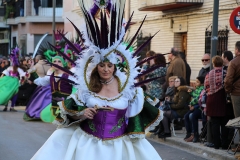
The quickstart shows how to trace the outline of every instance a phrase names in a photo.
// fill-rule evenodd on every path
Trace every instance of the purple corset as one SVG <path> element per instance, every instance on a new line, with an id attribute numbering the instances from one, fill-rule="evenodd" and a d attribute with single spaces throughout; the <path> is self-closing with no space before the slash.
<path id="1" fill-rule="evenodd" d="M 10 71 L 9 74 L 9 76 L 19 78 L 19 73 L 18 72 L 14 73 L 12 72 L 14 71 Z"/>
<path id="2" fill-rule="evenodd" d="M 103 111 L 101 110 L 95 115 L 93 120 L 87 120 L 82 122 L 80 126 L 84 131 L 90 134 L 103 140 L 112 139 L 116 138 L 123 135 L 125 133 L 127 125 L 126 126 L 126 121 L 125 117 L 126 109 L 125 110 L 121 110 L 115 109 L 112 111 Z"/>

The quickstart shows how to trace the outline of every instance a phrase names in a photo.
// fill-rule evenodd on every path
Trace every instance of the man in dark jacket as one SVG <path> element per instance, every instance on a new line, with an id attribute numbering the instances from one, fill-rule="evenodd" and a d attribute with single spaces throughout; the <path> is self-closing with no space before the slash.
<path id="1" fill-rule="evenodd" d="M 203 55 L 202 60 L 203 67 L 202 68 L 199 72 L 198 78 L 199 77 L 201 77 L 199 76 L 204 77 L 205 77 L 210 70 L 210 55 L 206 53 L 206 54 Z"/>
<path id="2" fill-rule="evenodd" d="M 35 11 L 37 17 L 39 13 L 39 8 L 41 5 L 41 1 L 39 0 L 33 0 L 34 4 L 34 7 Z"/>
<path id="3" fill-rule="evenodd" d="M 224 80 L 225 87 L 225 91 L 229 94 L 231 94 L 231 98 L 233 106 L 235 118 L 240 117 L 240 80 L 240 45 L 240 41 L 237 41 L 235 45 L 235 57 L 230 63 L 228 67 L 226 78 Z M 239 151 L 240 151 L 240 149 L 236 150 Z"/>
<path id="4" fill-rule="evenodd" d="M 191 69 L 189 65 L 186 60 L 186 56 L 184 52 L 179 52 L 180 57 L 182 58 L 185 64 L 186 70 L 186 82 L 189 87 L 190 85 L 190 81 L 191 73 Z"/>

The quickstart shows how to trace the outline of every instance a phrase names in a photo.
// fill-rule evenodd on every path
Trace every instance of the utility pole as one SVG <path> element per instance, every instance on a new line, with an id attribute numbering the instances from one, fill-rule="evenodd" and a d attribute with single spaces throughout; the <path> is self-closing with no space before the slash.
<path id="1" fill-rule="evenodd" d="M 212 58 L 217 55 L 217 51 L 218 37 L 218 23 L 219 7 L 219 0 L 214 0 L 213 13 L 213 21 L 212 25 L 213 23 L 212 30 L 211 45 L 211 61 L 212 63 Z M 211 62 L 211 64 L 211 70 L 213 67 Z"/>
<path id="2" fill-rule="evenodd" d="M 56 5 L 56 0 L 52 0 L 53 10 L 53 19 L 52 26 L 52 30 L 55 31 L 55 15 L 56 11 L 55 13 Z M 55 38 L 54 33 L 53 31 L 52 38 L 52 42 L 54 46 L 56 42 L 55 43 Z"/>

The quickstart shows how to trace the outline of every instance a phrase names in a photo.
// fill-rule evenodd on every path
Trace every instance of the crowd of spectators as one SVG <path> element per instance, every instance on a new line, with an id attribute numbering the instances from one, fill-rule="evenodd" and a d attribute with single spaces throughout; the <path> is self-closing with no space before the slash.
<path id="1" fill-rule="evenodd" d="M 166 63 L 165 57 L 163 58 L 157 63 L 157 57 L 153 60 L 143 65 L 142 70 L 143 71 L 147 68 L 162 64 L 167 64 L 160 67 L 156 71 L 151 73 L 143 78 L 145 79 L 157 77 L 164 77 L 165 81 L 160 78 L 143 86 L 149 95 L 160 100 L 160 101 L 156 106 L 164 112 L 164 118 L 156 128 L 150 131 L 151 132 L 161 138 L 171 137 L 172 135 L 173 128 L 176 130 L 185 127 L 186 131 L 185 141 L 194 143 L 198 142 L 203 138 L 208 139 L 204 146 L 216 148 L 227 149 L 232 139 L 235 130 L 226 127 L 227 122 L 230 120 L 240 116 L 240 111 L 239 107 L 240 101 L 240 71 L 239 67 L 240 62 L 239 58 L 240 52 L 240 41 L 235 44 L 235 58 L 233 58 L 233 53 L 229 51 L 222 52 L 222 56 L 215 56 L 211 58 L 210 54 L 206 53 L 202 56 L 202 68 L 199 69 L 199 73 L 194 83 L 190 83 L 191 72 L 191 68 L 187 62 L 185 53 L 179 52 L 177 48 L 173 47 L 168 54 L 167 57 L 169 63 Z M 149 51 L 146 55 L 147 57 L 159 55 L 152 51 Z M 199 133 L 199 121 L 202 121 L 202 128 Z M 213 67 L 211 70 L 211 63 Z"/>

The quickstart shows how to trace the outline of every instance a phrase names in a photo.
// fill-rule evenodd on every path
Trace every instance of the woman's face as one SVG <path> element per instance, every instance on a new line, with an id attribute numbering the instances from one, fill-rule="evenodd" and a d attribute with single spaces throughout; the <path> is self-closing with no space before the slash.
<path id="1" fill-rule="evenodd" d="M 55 59 L 53 62 L 53 64 L 55 64 L 59 66 L 63 67 L 63 65 L 60 59 Z M 58 70 L 58 68 L 54 67 L 54 69 Z"/>
<path id="2" fill-rule="evenodd" d="M 27 65 L 27 61 L 25 60 L 21 63 L 23 63 L 23 65 Z"/>
<path id="3" fill-rule="evenodd" d="M 97 65 L 97 69 L 101 79 L 104 80 L 108 80 L 113 76 L 114 70 L 114 65 L 112 63 L 108 62 L 101 62 Z"/>
<path id="4" fill-rule="evenodd" d="M 171 87 L 175 86 L 175 80 L 174 79 L 170 79 L 169 82 L 169 87 Z"/>
<path id="5" fill-rule="evenodd" d="M 27 64 L 31 65 L 32 64 L 32 60 L 30 58 L 27 62 Z"/>
<path id="6" fill-rule="evenodd" d="M 175 87 L 179 87 L 180 85 L 180 80 L 181 79 L 177 78 L 175 80 L 174 86 L 175 84 Z"/>

